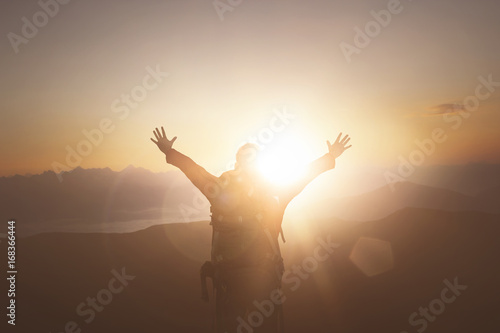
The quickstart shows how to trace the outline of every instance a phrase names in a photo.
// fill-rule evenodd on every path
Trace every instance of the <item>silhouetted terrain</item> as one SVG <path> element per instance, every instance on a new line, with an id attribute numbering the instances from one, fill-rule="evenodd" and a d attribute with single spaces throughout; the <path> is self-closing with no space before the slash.
<path id="1" fill-rule="evenodd" d="M 441 297 L 445 279 L 468 287 L 429 324 L 425 332 L 498 332 L 500 325 L 498 311 L 500 304 L 500 271 L 498 267 L 500 226 L 500 215 L 475 212 L 449 212 L 413 208 L 401 210 L 383 219 L 355 224 L 334 219 L 323 221 L 302 221 L 300 225 L 285 225 L 287 240 L 283 247 L 284 257 L 289 274 L 293 265 L 301 266 L 319 244 L 317 236 L 341 244 L 305 278 L 300 278 L 298 286 L 290 282 L 297 274 L 291 273 L 283 284 L 286 296 L 285 313 L 287 332 L 416 332 L 420 325 L 410 326 L 408 319 L 412 313 Z M 18 239 L 18 307 L 17 328 L 19 332 L 63 332 L 67 321 L 75 321 L 84 332 L 207 332 L 210 325 L 210 307 L 200 300 L 199 267 L 209 257 L 211 229 L 207 222 L 195 222 L 154 226 L 137 232 L 121 234 L 96 234 L 60 233 L 41 234 Z M 384 273 L 369 278 L 348 258 L 361 236 L 391 246 L 394 266 Z M 82 316 L 76 313 L 77 306 L 107 287 L 113 277 L 112 268 L 121 273 L 122 268 L 134 278 L 87 324 L 88 315 Z M 385 252 L 367 248 L 360 252 L 368 266 L 375 267 L 384 261 Z"/>
<path id="2" fill-rule="evenodd" d="M 78 168 L 62 175 L 63 182 L 59 182 L 57 177 L 51 170 L 39 175 L 0 177 L 0 219 L 5 220 L 14 218 L 19 221 L 18 233 L 25 235 L 55 231 L 80 232 L 128 232 L 143 229 L 150 226 L 171 222 L 199 221 L 210 218 L 208 202 L 181 172 L 175 171 L 163 173 L 154 173 L 145 169 L 130 166 L 118 173 L 109 169 L 86 169 Z M 300 196 L 292 202 L 289 212 L 295 216 L 312 212 L 319 218 L 336 217 L 343 219 L 363 221 L 381 218 L 405 207 L 416 207 L 455 211 L 471 210 L 500 213 L 500 165 L 477 165 L 426 167 L 418 170 L 409 180 L 418 182 L 397 183 L 393 192 L 387 184 L 358 195 L 340 198 L 330 196 L 339 185 L 334 181 L 332 192 L 319 188 L 306 197 L 322 197 L 314 202 L 302 200 Z M 384 180 L 382 172 L 375 174 L 365 173 L 361 181 L 372 184 L 368 188 Z M 354 182 L 357 176 L 351 175 L 344 179 L 339 179 L 340 183 L 348 181 Z M 312 186 L 320 185 L 319 181 Z"/>
<path id="3" fill-rule="evenodd" d="M 18 232 L 28 234 L 51 231 L 90 231 L 99 232 L 108 230 L 117 231 L 137 230 L 148 226 L 167 222 L 197 220 L 208 216 L 208 205 L 205 211 L 196 212 L 190 211 L 191 215 L 183 215 L 179 207 L 181 203 L 188 203 L 192 205 L 194 188 L 180 172 L 154 173 L 145 169 L 130 166 L 120 172 L 115 172 L 108 168 L 102 169 L 87 169 L 77 168 L 71 172 L 63 174 L 63 181 L 59 182 L 55 174 L 51 170 L 39 175 L 4 177 L 0 178 L 0 194 L 2 198 L 0 213 L 4 220 L 14 218 L 21 222 Z M 126 229 L 127 221 L 132 227 Z"/>
<path id="4" fill-rule="evenodd" d="M 462 165 L 446 165 L 419 167 L 408 179 L 409 181 L 425 185 L 430 186 L 448 189 L 470 195 L 476 195 L 492 187 L 496 187 L 500 186 L 500 165 L 496 164 L 486 164 L 473 163 Z"/>
<path id="5" fill-rule="evenodd" d="M 439 209 L 449 211 L 479 211 L 495 213 L 500 213 L 500 187 L 491 188 L 483 191 L 474 196 L 462 194 L 457 192 L 445 189 L 437 188 L 406 182 L 401 182 L 393 185 L 394 191 L 388 185 L 370 192 L 351 197 L 325 199 L 312 204 L 306 209 L 313 209 L 321 216 L 335 216 L 346 220 L 365 221 L 384 217 L 398 210 L 409 207 Z"/>

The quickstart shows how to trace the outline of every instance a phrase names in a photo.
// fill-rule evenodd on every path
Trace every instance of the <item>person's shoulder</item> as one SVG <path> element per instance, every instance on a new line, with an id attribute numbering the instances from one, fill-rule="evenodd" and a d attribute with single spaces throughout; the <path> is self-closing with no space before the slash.
<path id="1" fill-rule="evenodd" d="M 218 179 L 220 184 L 222 185 L 226 185 L 230 183 L 232 181 L 236 180 L 238 173 L 236 170 L 228 170 L 224 172 L 218 177 Z"/>
<path id="2" fill-rule="evenodd" d="M 234 170 L 226 170 L 228 171 L 224 171 L 219 177 L 221 179 L 229 177 L 233 177 L 236 176 L 237 172 Z"/>

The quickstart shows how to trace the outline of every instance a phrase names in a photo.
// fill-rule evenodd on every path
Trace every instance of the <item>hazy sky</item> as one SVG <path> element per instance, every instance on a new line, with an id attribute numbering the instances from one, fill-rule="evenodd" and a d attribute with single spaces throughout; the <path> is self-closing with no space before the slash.
<path id="1" fill-rule="evenodd" d="M 212 1 L 97 0 L 73 1 L 55 8 L 53 0 L 46 1 L 53 17 L 41 13 L 38 1 L 2 1 L 0 8 L 0 30 L 3 34 L 0 52 L 1 64 L 0 175 L 36 173 L 53 168 L 54 162 L 69 166 L 66 160 L 68 147 L 88 153 L 80 162 L 81 167 L 109 167 L 120 170 L 130 164 L 158 171 L 168 169 L 161 154 L 149 139 L 155 126 L 165 125 L 168 136 L 179 136 L 174 146 L 213 172 L 219 173 L 232 158 L 238 146 L 252 136 L 275 137 L 264 146 L 270 151 L 293 145 L 301 158 L 309 159 L 326 152 L 325 139 L 334 140 L 339 130 L 351 134 L 353 147 L 344 158 L 343 165 L 389 167 L 397 164 L 399 156 L 407 157 L 416 149 L 415 140 L 431 139 L 434 128 L 441 128 L 446 137 L 426 159 L 425 164 L 450 164 L 476 162 L 500 162 L 500 87 L 493 85 L 479 87 L 479 76 L 500 83 L 500 3 L 496 1 L 434 0 L 402 0 L 398 6 L 387 1 L 297 1 L 245 0 L 230 10 L 216 9 Z M 108 131 L 88 148 L 83 130 L 92 130 L 101 126 Z M 466 97 L 479 92 L 481 98 L 479 108 L 471 113 L 463 104 L 480 100 Z M 387 10 L 388 6 L 396 13 L 378 18 L 387 26 L 376 23 L 371 11 Z M 284 122 L 274 121 L 275 111 L 285 109 L 295 117 Z M 357 26 L 364 31 L 366 24 L 372 37 L 355 39 Z M 442 116 L 453 103 L 459 103 L 446 119 Z M 139 99 L 127 102 L 121 99 L 133 93 Z M 347 57 L 341 46 L 350 50 L 358 49 Z M 38 24 L 37 31 L 29 30 L 35 19 Z M 159 71 L 154 80 L 151 71 Z"/>

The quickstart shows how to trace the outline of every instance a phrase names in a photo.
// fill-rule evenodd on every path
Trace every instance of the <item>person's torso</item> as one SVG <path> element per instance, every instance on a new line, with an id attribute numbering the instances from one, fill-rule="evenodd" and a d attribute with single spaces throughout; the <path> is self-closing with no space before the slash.
<path id="1" fill-rule="evenodd" d="M 278 199 L 272 195 L 271 189 L 263 179 L 247 177 L 244 173 L 239 173 L 235 171 L 228 171 L 219 178 L 219 190 L 216 197 L 211 200 L 212 224 L 214 231 L 212 247 L 212 262 L 236 265 L 257 265 L 264 264 L 277 256 L 281 257 L 279 253 L 279 246 L 277 240 L 283 214 L 280 210 Z"/>

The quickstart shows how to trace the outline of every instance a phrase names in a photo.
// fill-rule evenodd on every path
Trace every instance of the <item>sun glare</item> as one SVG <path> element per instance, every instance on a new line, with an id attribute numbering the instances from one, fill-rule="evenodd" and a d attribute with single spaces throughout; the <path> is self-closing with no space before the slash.
<path id="1" fill-rule="evenodd" d="M 259 163 L 259 169 L 268 180 L 274 183 L 280 184 L 284 185 L 300 178 L 300 177 L 304 172 L 303 166 L 299 165 L 298 159 L 289 152 L 288 154 L 280 154 L 280 156 L 267 156 L 262 158 Z"/>
<path id="2" fill-rule="evenodd" d="M 273 183 L 280 185 L 284 185 L 293 182 L 303 176 L 306 170 L 306 166 L 309 161 L 310 156 L 310 152 L 305 144 L 297 139 L 297 137 L 287 136 L 281 140 L 265 146 L 260 155 L 258 163 L 259 169 L 266 178 Z"/>

